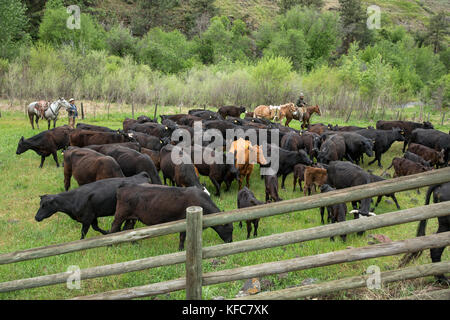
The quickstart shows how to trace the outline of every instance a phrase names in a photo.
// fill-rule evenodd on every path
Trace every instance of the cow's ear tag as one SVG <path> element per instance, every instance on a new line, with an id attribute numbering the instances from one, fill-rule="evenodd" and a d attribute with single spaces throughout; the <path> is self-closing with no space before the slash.
<path id="1" fill-rule="evenodd" d="M 166 125 L 165 129 L 167 130 L 168 128 Z"/>

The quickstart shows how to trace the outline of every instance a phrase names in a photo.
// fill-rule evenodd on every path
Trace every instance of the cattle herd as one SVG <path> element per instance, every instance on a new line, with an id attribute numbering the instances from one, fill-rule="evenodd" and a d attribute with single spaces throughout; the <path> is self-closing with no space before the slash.
<path id="1" fill-rule="evenodd" d="M 270 202 L 282 201 L 278 192 L 278 177 L 281 177 L 281 188 L 285 189 L 285 180 L 292 172 L 294 192 L 297 184 L 306 196 L 319 189 L 321 193 L 384 180 L 385 179 L 361 168 L 359 164 L 364 162 L 364 155 L 374 158 L 368 164 L 376 163 L 381 168 L 381 158 L 397 140 L 403 143 L 403 158 L 393 158 L 389 168 L 394 167 L 394 177 L 409 175 L 448 166 L 450 151 L 450 135 L 435 129 L 430 122 L 419 123 L 407 121 L 377 121 L 375 127 L 340 126 L 320 123 L 309 124 L 306 130 L 299 130 L 262 118 L 255 118 L 253 113 L 246 113 L 243 107 L 228 106 L 219 108 L 218 112 L 199 109 L 190 110 L 188 114 L 160 115 L 161 122 L 142 115 L 135 120 L 127 118 L 123 121 L 123 129 L 115 130 L 105 127 L 79 123 L 75 129 L 63 126 L 42 132 L 28 139 L 21 137 L 16 153 L 20 154 L 30 149 L 41 156 L 41 168 L 47 156 L 52 155 L 58 167 L 57 151 L 62 149 L 64 156 L 64 187 L 67 192 L 41 196 L 40 207 L 34 219 L 41 221 L 57 212 L 63 212 L 82 224 L 81 239 L 85 237 L 90 227 L 104 234 L 132 229 L 137 219 L 147 225 L 151 225 L 184 219 L 187 206 L 201 206 L 205 215 L 220 212 L 205 185 L 200 182 L 199 175 L 208 176 L 214 188 L 216 196 L 220 196 L 223 182 L 228 193 L 234 180 L 238 183 L 237 208 L 243 208 Z M 194 127 L 199 125 L 203 132 L 213 129 L 225 136 L 229 130 L 255 130 L 258 140 L 235 137 L 233 141 L 223 142 L 223 149 L 211 149 L 205 141 L 196 146 Z M 194 161 L 194 147 L 190 154 L 184 154 L 193 162 L 175 163 L 173 154 L 182 140 L 174 141 L 173 134 L 178 129 L 183 129 L 190 134 L 191 139 L 182 138 L 184 143 L 200 149 L 203 154 L 209 154 L 223 160 L 218 162 Z M 328 215 L 327 221 L 333 223 L 346 220 L 347 206 L 343 203 L 320 209 L 322 225 L 325 223 L 324 214 L 326 208 Z M 371 216 L 381 200 L 381 195 L 371 209 L 372 198 L 352 202 L 354 218 Z M 450 199 L 450 183 L 428 188 L 427 202 L 434 192 L 436 202 Z M 250 179 L 255 165 L 259 164 L 261 172 L 274 161 L 273 154 L 277 155 L 277 170 L 251 183 Z M 212 227 L 224 242 L 232 242 L 232 224 Z M 256 199 L 251 184 L 265 183 L 265 202 Z M 101 229 L 98 224 L 98 217 L 115 216 L 109 231 Z M 439 218 L 439 232 L 450 230 L 450 216 Z M 256 237 L 259 219 L 247 221 L 247 238 L 251 237 L 252 225 Z M 268 130 L 277 131 L 276 142 L 266 133 L 267 141 L 263 144 L 262 133 Z M 440 261 L 442 250 L 432 249 L 432 261 Z M 185 233 L 180 233 L 179 250 L 184 248 Z M 78 183 L 78 188 L 70 190 L 72 175 Z M 394 194 L 389 194 L 396 206 L 401 209 Z M 255 163 L 249 160 L 251 153 L 255 155 Z M 244 157 L 237 162 L 238 153 Z"/>

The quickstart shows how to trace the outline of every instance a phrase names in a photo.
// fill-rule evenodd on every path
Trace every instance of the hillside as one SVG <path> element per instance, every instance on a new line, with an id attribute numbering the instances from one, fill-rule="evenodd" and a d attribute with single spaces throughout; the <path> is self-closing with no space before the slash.
<path id="1" fill-rule="evenodd" d="M 430 16 L 440 11 L 450 11 L 450 2 L 446 0 L 362 0 L 364 6 L 377 5 L 381 8 L 382 16 L 382 25 L 402 25 L 411 30 L 422 30 L 428 24 Z M 215 0 L 214 4 L 218 10 L 218 14 L 227 16 L 233 19 L 241 19 L 247 23 L 252 29 L 256 28 L 265 21 L 270 20 L 279 12 L 279 0 Z M 116 22 L 120 22 L 126 25 L 130 25 L 137 8 L 138 0 L 80 0 L 70 2 L 77 2 L 81 5 L 82 10 L 96 16 L 99 21 L 106 25 Z M 34 1 L 28 0 L 24 0 L 29 9 L 28 14 L 32 21 L 35 28 L 42 14 L 46 0 L 40 0 Z M 192 8 L 192 0 L 177 0 L 177 5 L 166 13 L 170 17 L 170 21 L 176 20 L 176 17 L 180 17 L 180 12 L 189 12 Z M 322 10 L 336 10 L 339 6 L 338 0 L 324 0 L 324 5 Z"/>

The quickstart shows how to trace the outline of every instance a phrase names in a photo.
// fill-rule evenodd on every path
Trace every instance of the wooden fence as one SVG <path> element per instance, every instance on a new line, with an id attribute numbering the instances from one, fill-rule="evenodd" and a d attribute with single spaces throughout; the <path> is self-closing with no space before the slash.
<path id="1" fill-rule="evenodd" d="M 450 214 L 450 201 L 387 213 L 382 215 L 305 229 L 203 248 L 201 238 L 203 228 L 229 223 L 315 208 L 423 187 L 450 181 L 450 167 L 423 173 L 330 192 L 325 195 L 320 194 L 242 209 L 202 216 L 200 207 L 192 207 L 187 210 L 187 219 L 138 229 L 61 244 L 4 254 L 0 255 L 0 264 L 8 264 L 115 244 L 186 231 L 186 251 L 90 268 L 80 270 L 80 280 L 95 278 L 183 263 L 186 265 L 186 277 L 168 281 L 79 297 L 74 299 L 130 299 L 155 295 L 186 289 L 187 299 L 201 299 L 201 291 L 203 286 L 342 263 L 411 252 L 450 245 L 450 232 L 443 233 L 417 238 L 321 254 L 202 274 L 201 261 L 205 259 L 270 248 L 296 243 L 374 229 L 448 215 Z M 331 292 L 365 286 L 366 276 L 360 276 L 312 285 L 263 293 L 254 296 L 242 297 L 250 299 L 291 299 L 324 294 Z M 412 267 L 382 273 L 381 278 L 383 283 L 439 274 L 450 272 L 450 261 Z M 0 292 L 5 292 L 65 283 L 72 273 L 65 272 L 48 275 L 0 283 Z M 433 296 L 446 296 L 445 292 Z"/>

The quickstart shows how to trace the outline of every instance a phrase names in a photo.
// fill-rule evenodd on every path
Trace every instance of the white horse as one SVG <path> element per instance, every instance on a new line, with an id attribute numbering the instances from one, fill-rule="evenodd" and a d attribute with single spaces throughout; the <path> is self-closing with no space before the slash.
<path id="1" fill-rule="evenodd" d="M 33 130 L 34 130 L 33 118 L 36 117 L 35 121 L 38 129 L 39 129 L 38 120 L 39 122 L 39 117 L 43 116 L 44 119 L 48 121 L 48 130 L 50 130 L 50 121 L 53 120 L 53 128 L 55 128 L 56 123 L 59 111 L 61 107 L 65 107 L 66 111 L 69 107 L 70 109 L 70 104 L 62 97 L 52 103 L 44 113 L 42 116 L 41 112 L 37 106 L 39 102 L 33 102 L 29 104 L 28 109 L 28 114 Z"/>

